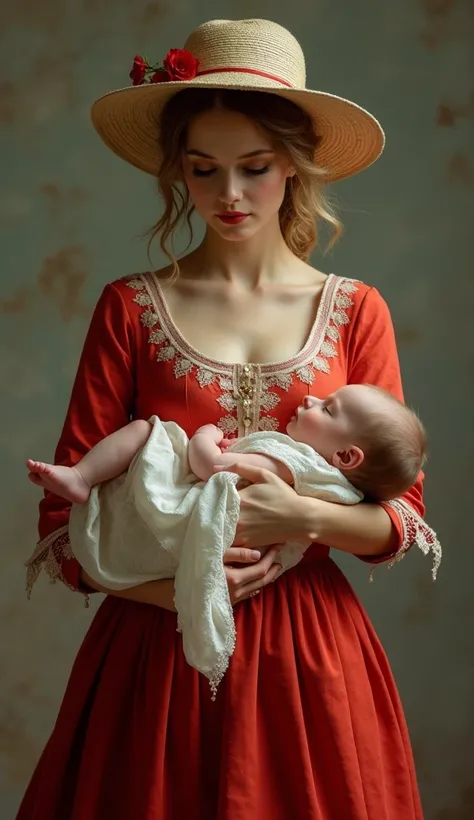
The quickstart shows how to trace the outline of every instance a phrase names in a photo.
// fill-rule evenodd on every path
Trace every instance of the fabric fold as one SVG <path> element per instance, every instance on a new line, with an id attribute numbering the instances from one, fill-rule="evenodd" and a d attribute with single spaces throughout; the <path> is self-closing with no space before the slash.
<path id="1" fill-rule="evenodd" d="M 218 472 L 206 482 L 200 481 L 190 471 L 187 452 L 189 441 L 183 430 L 174 422 L 163 422 L 153 415 L 151 434 L 145 446 L 136 456 L 127 473 L 93 488 L 87 505 L 73 505 L 69 526 L 72 552 L 88 574 L 98 583 L 110 589 L 120 590 L 153 580 L 175 578 L 175 602 L 186 661 L 209 679 L 213 696 L 233 654 L 236 638 L 234 619 L 223 563 L 224 552 L 234 541 L 240 508 L 238 489 L 240 478 L 231 472 Z M 357 503 L 363 497 L 336 468 L 332 467 L 308 446 L 294 441 L 284 434 L 262 431 L 236 441 L 226 452 L 245 453 L 264 453 L 284 462 L 293 474 L 295 490 L 300 494 L 343 504 Z M 298 564 L 309 543 L 286 543 L 277 557 L 283 572 Z"/>

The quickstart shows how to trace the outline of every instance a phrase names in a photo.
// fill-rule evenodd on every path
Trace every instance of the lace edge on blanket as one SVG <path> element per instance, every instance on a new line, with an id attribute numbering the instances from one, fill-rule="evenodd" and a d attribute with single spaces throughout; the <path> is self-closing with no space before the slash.
<path id="1" fill-rule="evenodd" d="M 214 701 L 216 700 L 218 686 L 222 680 L 228 668 L 230 660 L 234 652 L 236 644 L 236 634 L 235 625 L 232 619 L 232 625 L 231 625 L 224 649 L 219 653 L 216 661 L 212 669 L 208 671 L 204 670 L 198 670 L 208 678 L 211 692 L 211 700 Z M 184 632 L 180 617 L 178 612 L 178 620 L 177 631 L 180 633 Z M 175 598 L 175 606 L 178 611 Z"/>
<path id="2" fill-rule="evenodd" d="M 226 579 L 223 569 L 222 557 L 219 556 L 211 574 L 213 580 L 207 585 L 202 606 L 202 612 L 209 612 L 216 608 L 221 614 L 222 620 L 227 625 L 223 648 L 216 654 L 212 668 L 195 667 L 209 680 L 212 701 L 216 701 L 217 689 L 227 670 L 236 645 L 236 631 L 233 611 Z M 177 613 L 177 632 L 186 634 L 190 632 L 190 624 L 186 622 L 187 602 L 179 592 L 178 587 L 175 587 L 174 603 Z M 233 542 L 239 513 L 229 511 L 226 521 L 226 531 L 223 539 L 226 544 Z M 185 641 L 183 642 L 185 655 L 189 663 L 192 661 L 187 656 Z"/>
<path id="3" fill-rule="evenodd" d="M 43 568 L 53 584 L 58 580 L 74 592 L 79 591 L 68 582 L 62 571 L 62 559 L 70 560 L 74 558 L 71 548 L 69 538 L 68 525 L 64 525 L 45 538 L 39 541 L 34 552 L 25 565 L 27 569 L 26 590 L 28 599 L 30 600 L 33 588 Z M 89 597 L 85 593 L 85 607 L 89 606 Z"/>
<path id="4" fill-rule="evenodd" d="M 398 514 L 401 522 L 403 535 L 401 547 L 387 565 L 389 570 L 402 560 L 412 546 L 417 546 L 426 557 L 431 551 L 433 557 L 432 574 L 433 581 L 436 581 L 438 571 L 442 558 L 442 548 L 435 531 L 429 527 L 426 523 L 404 499 L 396 499 L 385 503 Z M 374 567 L 370 574 L 369 580 L 373 581 Z"/>

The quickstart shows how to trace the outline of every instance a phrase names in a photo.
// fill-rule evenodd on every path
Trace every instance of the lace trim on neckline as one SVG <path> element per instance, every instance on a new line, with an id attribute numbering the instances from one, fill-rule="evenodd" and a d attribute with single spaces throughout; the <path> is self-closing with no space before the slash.
<path id="1" fill-rule="evenodd" d="M 352 295 L 358 288 L 357 281 L 329 275 L 324 287 L 313 328 L 303 349 L 294 357 L 286 362 L 262 364 L 234 364 L 217 361 L 204 356 L 187 343 L 172 320 L 162 296 L 161 288 L 154 274 L 126 277 L 126 284 L 136 292 L 133 301 L 142 307 L 141 323 L 149 332 L 148 341 L 157 347 L 156 358 L 158 362 L 169 362 L 177 379 L 193 374 L 201 388 L 218 383 L 221 393 L 216 400 L 226 413 L 217 423 L 226 436 L 243 435 L 256 431 L 270 431 L 279 429 L 278 421 L 272 413 L 282 399 L 272 388 L 277 388 L 286 392 L 291 388 L 295 375 L 303 384 L 312 385 L 318 371 L 329 374 L 331 360 L 338 355 L 337 345 L 340 339 L 340 328 L 350 322 L 348 311 L 353 305 Z"/>
<path id="2" fill-rule="evenodd" d="M 283 362 L 255 363 L 246 363 L 253 368 L 258 368 L 263 376 L 271 376 L 278 373 L 296 373 L 305 383 L 312 383 L 306 368 L 311 367 L 326 373 L 330 372 L 330 359 L 337 356 L 336 345 L 340 338 L 339 328 L 349 323 L 348 309 L 354 305 L 350 295 L 356 292 L 358 283 L 354 280 L 337 277 L 330 273 L 323 288 L 315 320 L 307 341 L 302 349 L 294 356 Z M 186 341 L 173 321 L 163 296 L 161 285 L 154 274 L 149 273 L 125 278 L 127 286 L 137 291 L 133 301 L 145 308 L 141 316 L 141 323 L 150 330 L 149 342 L 158 345 L 160 349 L 157 357 L 159 361 L 173 361 L 176 378 L 189 372 L 194 367 L 205 371 L 231 375 L 236 367 L 244 367 L 245 365 L 224 362 L 205 356 Z"/>

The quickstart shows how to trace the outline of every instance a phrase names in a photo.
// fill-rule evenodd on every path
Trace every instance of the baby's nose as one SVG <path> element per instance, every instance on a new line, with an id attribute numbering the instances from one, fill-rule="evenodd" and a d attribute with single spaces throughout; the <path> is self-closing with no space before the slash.
<path id="1" fill-rule="evenodd" d="M 308 409 L 315 405 L 316 401 L 318 400 L 314 397 L 310 395 L 306 395 L 303 400 L 303 408 Z"/>

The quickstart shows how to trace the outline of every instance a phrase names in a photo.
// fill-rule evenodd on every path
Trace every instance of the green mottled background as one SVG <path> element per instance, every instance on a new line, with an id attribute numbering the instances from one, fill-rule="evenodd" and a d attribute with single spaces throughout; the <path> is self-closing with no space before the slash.
<path id="1" fill-rule="evenodd" d="M 383 159 L 362 175 L 334 187 L 346 227 L 345 237 L 329 257 L 314 260 L 324 270 L 365 280 L 379 288 L 391 306 L 398 337 L 407 397 L 424 418 L 432 443 L 426 491 L 429 520 L 443 540 L 444 560 L 436 586 L 431 581 L 429 561 L 415 551 L 392 572 L 379 568 L 374 585 L 367 585 L 367 568 L 349 557 L 342 562 L 369 612 L 387 649 L 403 698 L 414 745 L 427 820 L 470 820 L 474 815 L 474 734 L 473 581 L 474 571 L 472 522 L 474 337 L 473 333 L 474 7 L 472 0 L 297 0 L 279 5 L 263 0 L 225 2 L 90 0 L 2 0 L 0 15 L 0 181 L 0 272 L 1 508 L 2 542 L 1 587 L 0 818 L 11 820 L 55 717 L 73 659 L 93 613 L 70 591 L 39 581 L 30 604 L 25 600 L 23 563 L 34 547 L 38 491 L 26 482 L 25 457 L 50 457 L 58 437 L 85 330 L 95 301 L 106 281 L 149 266 L 140 233 L 156 219 L 159 206 L 152 181 L 110 154 L 96 137 L 89 122 L 89 103 L 103 91 L 126 85 L 133 55 L 144 51 L 159 60 L 170 47 L 181 47 L 189 30 L 209 18 L 268 17 L 292 29 L 307 53 L 309 85 L 352 98 L 380 117 L 389 141 Z"/>

